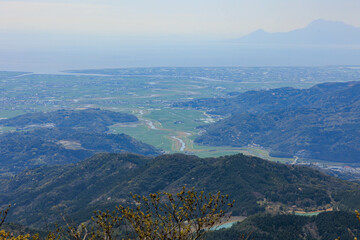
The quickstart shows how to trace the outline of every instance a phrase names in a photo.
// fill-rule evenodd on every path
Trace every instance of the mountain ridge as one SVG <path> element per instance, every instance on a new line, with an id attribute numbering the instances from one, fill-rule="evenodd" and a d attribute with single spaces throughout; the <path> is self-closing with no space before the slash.
<path id="1" fill-rule="evenodd" d="M 311 45 L 344 45 L 349 44 L 360 45 L 360 27 L 357 27 L 336 21 L 329 21 L 321 19 L 313 21 L 305 27 L 285 32 L 279 32 L 271 33 L 267 32 L 262 29 L 259 29 L 243 37 L 233 40 L 233 42 L 251 44 L 278 44 Z"/>
<path id="2" fill-rule="evenodd" d="M 96 109 L 87 109 L 82 111 L 65 110 L 61 110 L 45 113 L 31 113 L 17 116 L 13 118 L 0 120 L 0 125 L 15 127 L 18 131 L 0 134 L 0 176 L 18 173 L 25 169 L 43 165 L 50 165 L 74 163 L 87 158 L 99 152 L 131 152 L 140 154 L 153 156 L 161 154 L 161 151 L 152 146 L 139 141 L 125 134 L 112 134 L 108 133 L 108 126 L 120 123 L 135 122 L 139 121 L 135 116 L 128 114 Z"/>
<path id="3" fill-rule="evenodd" d="M 247 156 L 240 154 L 216 158 L 202 158 L 181 154 L 164 155 L 157 157 L 147 157 L 131 154 L 109 154 L 101 153 L 78 163 L 61 166 L 45 166 L 27 170 L 10 179 L 0 179 L 0 207 L 12 203 L 13 207 L 8 219 L 26 225 L 35 226 L 49 220 L 54 221 L 58 218 L 59 211 L 68 215 L 79 221 L 84 221 L 95 209 L 113 209 L 116 204 L 131 204 L 130 192 L 142 195 L 160 191 L 176 192 L 184 186 L 194 187 L 195 189 L 214 193 L 219 191 L 230 196 L 236 201 L 233 211 L 233 215 L 248 215 L 281 205 L 284 211 L 290 211 L 295 204 L 299 209 L 321 209 L 335 206 L 347 209 L 353 209 L 352 205 L 345 201 L 350 199 L 352 204 L 356 205 L 358 201 L 351 201 L 359 195 L 357 184 L 344 181 L 326 175 L 310 168 L 297 166 L 291 166 L 270 162 L 259 158 Z"/>
<path id="4" fill-rule="evenodd" d="M 202 134 L 196 138 L 195 142 L 202 145 L 243 147 L 255 143 L 272 150 L 290 154 L 303 158 L 316 159 L 335 162 L 354 163 L 360 163 L 360 147 L 358 137 L 360 130 L 359 126 L 360 116 L 360 82 L 328 83 L 319 84 L 307 89 L 281 88 L 240 93 L 234 93 L 228 98 L 217 98 L 201 99 L 176 104 L 175 106 L 201 109 L 213 114 L 221 115 L 225 118 L 213 124 L 201 126 Z"/>

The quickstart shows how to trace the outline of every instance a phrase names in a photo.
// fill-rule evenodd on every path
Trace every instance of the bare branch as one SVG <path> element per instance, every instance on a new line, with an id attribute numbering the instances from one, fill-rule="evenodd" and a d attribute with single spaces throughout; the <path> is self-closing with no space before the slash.
<path id="1" fill-rule="evenodd" d="M 0 211 L 0 227 L 2 226 L 5 221 L 6 218 L 10 209 L 11 205 L 7 205 L 9 206 L 5 209 L 6 210 Z"/>

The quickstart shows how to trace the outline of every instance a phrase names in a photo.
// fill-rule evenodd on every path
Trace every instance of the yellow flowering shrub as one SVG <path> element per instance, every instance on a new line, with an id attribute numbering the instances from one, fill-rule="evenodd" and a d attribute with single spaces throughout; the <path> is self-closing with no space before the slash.
<path id="1" fill-rule="evenodd" d="M 6 230 L 0 230 L 0 240 L 38 240 L 38 235 L 35 235 L 32 237 L 31 238 L 29 234 L 24 235 L 20 235 L 16 237 L 15 237 L 9 232 L 4 231 Z"/>
<path id="2" fill-rule="evenodd" d="M 116 235 L 114 230 L 120 231 L 120 235 L 128 239 L 148 239 L 146 240 L 159 239 L 167 240 L 174 239 L 182 240 L 193 239 L 202 239 L 207 231 L 230 215 L 228 213 L 234 202 L 229 200 L 229 195 L 223 195 L 219 192 L 216 194 L 205 194 L 203 191 L 197 192 L 193 189 L 186 191 L 184 186 L 181 191 L 175 194 L 164 192 L 153 193 L 146 196 L 132 195 L 132 202 L 125 206 L 119 205 L 114 212 L 106 211 L 96 211 L 90 225 L 85 224 L 81 224 L 77 226 L 71 225 L 64 217 L 65 226 L 57 228 L 57 230 L 48 234 L 46 240 L 61 240 L 65 239 L 84 240 L 102 239 L 106 240 L 119 239 L 119 231 Z M 39 240 L 39 235 L 30 236 L 29 234 L 15 237 L 10 233 L 3 230 L 0 231 L 0 240 Z"/>

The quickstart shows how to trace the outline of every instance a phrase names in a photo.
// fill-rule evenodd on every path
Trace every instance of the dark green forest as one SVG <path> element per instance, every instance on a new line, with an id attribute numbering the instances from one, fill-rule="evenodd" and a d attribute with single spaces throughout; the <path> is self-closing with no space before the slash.
<path id="1" fill-rule="evenodd" d="M 302 158 L 316 159 L 337 162 L 356 163 L 360 162 L 360 121 L 360 82 L 348 82 L 346 83 L 330 83 L 320 84 L 308 89 L 283 88 L 259 91 L 251 91 L 243 93 L 235 93 L 226 98 L 196 100 L 189 102 L 175 104 L 175 106 L 205 109 L 210 113 L 221 115 L 226 118 L 215 123 L 201 127 L 205 132 L 194 141 L 199 144 L 217 146 L 234 146 L 239 147 L 251 144 L 258 144 L 264 147 L 270 148 L 275 152 L 285 155 L 295 155 Z"/>
<path id="2" fill-rule="evenodd" d="M 181 154 L 165 155 L 153 158 L 130 154 L 98 154 L 91 158 L 75 164 L 59 166 L 46 166 L 27 170 L 9 179 L 0 180 L 0 207 L 9 204 L 14 204 L 8 220 L 28 226 L 39 226 L 46 222 L 55 221 L 61 212 L 65 213 L 80 222 L 89 218 L 93 210 L 100 209 L 112 209 L 115 205 L 129 201 L 129 192 L 145 195 L 154 192 L 161 191 L 176 192 L 184 186 L 190 186 L 199 191 L 214 192 L 220 191 L 225 194 L 229 194 L 236 202 L 232 210 L 233 216 L 247 216 L 267 210 L 278 213 L 296 210 L 304 210 L 309 211 L 326 209 L 331 206 L 337 209 L 346 209 L 352 211 L 360 205 L 359 184 L 344 181 L 323 174 L 315 170 L 306 167 L 288 166 L 240 154 L 236 155 L 216 158 L 201 158 Z"/>
<path id="3" fill-rule="evenodd" d="M 245 221 L 236 224 L 229 229 L 224 229 L 217 231 L 208 233 L 206 239 L 211 240 L 237 240 L 242 235 L 248 236 L 250 239 L 273 240 L 292 240 L 296 239 L 311 240 L 324 240 L 335 239 L 339 237 L 343 240 L 353 240 L 355 236 L 360 236 L 360 223 L 356 217 L 355 213 L 345 212 L 340 211 L 338 212 L 326 212 L 313 217 L 290 215 L 278 215 L 272 216 L 268 214 L 259 214 L 249 217 Z"/>
<path id="4" fill-rule="evenodd" d="M 117 153 L 124 152 L 129 152 L 153 156 L 161 154 L 161 151 L 147 144 L 141 142 L 125 134 L 108 134 L 108 126 L 116 123 L 131 122 L 137 121 L 136 117 L 128 114 L 120 113 L 97 109 L 88 109 L 80 111 L 61 110 L 47 113 L 36 113 L 21 115 L 17 117 L 0 121 L 5 126 L 10 126 L 18 128 L 18 131 L 4 134 L 0 134 L 0 150 L 1 160 L 0 173 L 18 173 L 25 169 L 43 165 L 50 165 L 74 163 L 92 156 L 96 153 L 103 152 Z"/>

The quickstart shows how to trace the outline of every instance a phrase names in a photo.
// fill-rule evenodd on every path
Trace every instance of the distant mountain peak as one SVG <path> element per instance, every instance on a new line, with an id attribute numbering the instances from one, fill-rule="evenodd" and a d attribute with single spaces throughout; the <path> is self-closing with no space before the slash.
<path id="1" fill-rule="evenodd" d="M 344 24 L 344 23 L 336 21 L 327 20 L 323 19 L 318 19 L 314 20 L 307 26 L 312 25 L 324 24 L 333 23 L 340 23 Z"/>
<path id="2" fill-rule="evenodd" d="M 318 19 L 313 21 L 307 25 L 308 27 L 312 25 L 318 25 L 316 26 L 327 25 L 334 25 L 334 24 L 346 26 L 352 26 L 350 25 L 340 21 L 335 21 L 322 19 Z"/>
<path id="3" fill-rule="evenodd" d="M 237 40 L 237 42 L 243 43 L 262 44 L 290 44 L 301 45 L 305 44 L 316 45 L 324 45 L 328 44 L 337 45 L 345 45 L 349 44 L 360 45 L 360 28 L 342 22 L 336 21 L 332 21 L 321 19 L 317 19 L 308 24 L 305 28 L 296 29 L 288 32 L 269 33 L 261 29 L 259 29 Z"/>
<path id="4" fill-rule="evenodd" d="M 268 33 L 266 31 L 262 29 L 259 29 L 254 32 L 252 33 Z"/>
<path id="5" fill-rule="evenodd" d="M 338 21 L 332 21 L 320 19 L 316 20 L 315 20 L 308 25 L 307 26 L 305 29 L 308 29 L 315 28 L 330 31 L 339 31 L 339 33 L 345 30 L 360 30 L 360 29 L 354 26 Z"/>
<path id="6" fill-rule="evenodd" d="M 244 37 L 250 36 L 257 37 L 262 37 L 267 35 L 270 34 L 262 29 L 259 29 L 255 31 Z"/>

